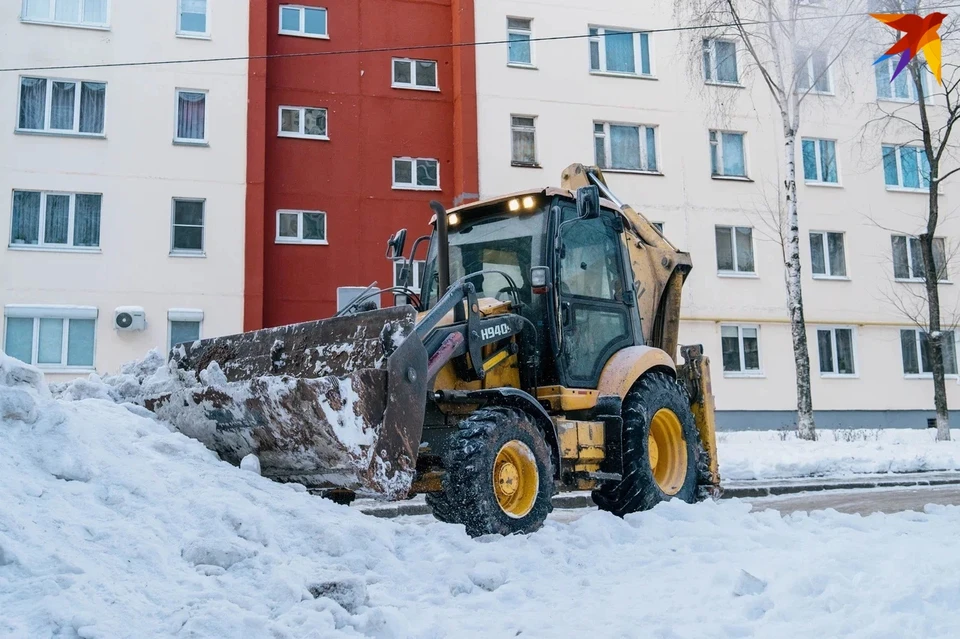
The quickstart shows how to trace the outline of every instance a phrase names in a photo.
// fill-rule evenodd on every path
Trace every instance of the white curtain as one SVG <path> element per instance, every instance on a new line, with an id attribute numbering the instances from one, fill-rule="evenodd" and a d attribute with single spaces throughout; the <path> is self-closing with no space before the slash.
<path id="1" fill-rule="evenodd" d="M 72 82 L 52 82 L 51 110 L 51 117 L 50 128 L 61 130 L 72 130 L 74 125 L 74 110 L 76 94 L 76 84 Z"/>
<path id="2" fill-rule="evenodd" d="M 95 320 L 87 319 L 70 319 L 68 329 L 68 345 L 67 366 L 83 366 L 92 367 L 94 363 L 94 352 Z"/>
<path id="3" fill-rule="evenodd" d="M 70 196 L 47 194 L 46 203 L 44 237 L 44 244 L 67 244 L 68 238 Z"/>
<path id="4" fill-rule="evenodd" d="M 21 83 L 20 110 L 18 126 L 22 129 L 33 129 L 40 130 L 44 128 L 46 93 L 46 80 L 39 78 L 22 78 Z"/>
<path id="5" fill-rule="evenodd" d="M 74 235 L 73 242 L 75 246 L 81 246 L 94 247 L 99 246 L 101 209 L 102 196 L 98 194 L 78 194 L 76 198 L 74 220 Z"/>
<path id="6" fill-rule="evenodd" d="M 83 22 L 90 24 L 107 24 L 107 0 L 84 0 L 83 9 Z"/>
<path id="7" fill-rule="evenodd" d="M 54 0 L 55 4 L 55 9 L 54 16 L 56 21 L 61 22 L 76 23 L 80 22 L 80 0 Z"/>
<path id="8" fill-rule="evenodd" d="M 195 139 L 200 140 L 204 139 L 205 109 L 205 94 L 200 93 L 182 92 L 179 96 L 178 127 L 177 137 L 183 139 Z"/>
<path id="9" fill-rule="evenodd" d="M 30 20 L 50 20 L 50 0 L 26 0 L 23 11 L 23 18 Z"/>
<path id="10" fill-rule="evenodd" d="M 90 133 L 99 134 L 103 133 L 104 127 L 105 99 L 106 87 L 104 83 L 86 83 L 82 84 L 81 94 L 79 131 L 83 133 Z"/>
<path id="11" fill-rule="evenodd" d="M 41 193 L 37 191 L 15 191 L 12 220 L 12 229 L 11 240 L 13 244 L 23 244 L 36 245 L 39 240 L 39 222 Z"/>

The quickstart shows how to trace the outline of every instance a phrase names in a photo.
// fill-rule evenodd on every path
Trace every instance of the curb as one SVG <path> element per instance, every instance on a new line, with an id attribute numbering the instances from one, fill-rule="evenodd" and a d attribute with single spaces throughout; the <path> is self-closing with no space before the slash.
<path id="1" fill-rule="evenodd" d="M 952 485 L 960 485 L 960 473 L 910 473 L 898 478 L 874 477 L 867 479 L 837 479 L 821 478 L 792 481 L 786 481 L 763 485 L 752 482 L 736 482 L 722 488 L 721 499 L 769 497 L 773 496 L 832 490 L 855 490 L 912 487 L 928 487 Z M 371 500 L 359 500 L 352 506 L 365 514 L 382 518 L 431 514 L 432 510 L 425 502 L 422 495 L 408 501 L 382 504 Z M 552 500 L 555 509 L 575 509 L 595 507 L 589 492 L 572 492 L 555 496 Z"/>

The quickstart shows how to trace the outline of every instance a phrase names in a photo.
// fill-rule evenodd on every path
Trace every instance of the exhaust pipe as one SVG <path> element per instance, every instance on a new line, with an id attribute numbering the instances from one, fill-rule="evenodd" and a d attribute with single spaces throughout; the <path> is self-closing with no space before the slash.
<path id="1" fill-rule="evenodd" d="M 447 213 L 443 205 L 436 201 L 431 201 L 430 206 L 436 215 L 437 223 L 438 253 L 438 275 L 439 293 L 438 298 L 443 296 L 448 291 L 450 278 L 449 259 L 448 230 L 448 224 Z"/>

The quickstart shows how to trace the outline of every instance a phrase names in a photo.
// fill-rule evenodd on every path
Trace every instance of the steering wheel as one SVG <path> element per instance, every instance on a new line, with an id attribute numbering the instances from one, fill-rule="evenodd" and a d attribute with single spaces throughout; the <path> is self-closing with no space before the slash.
<path id="1" fill-rule="evenodd" d="M 509 285 L 498 290 L 494 296 L 497 300 L 502 301 L 516 301 L 520 300 L 521 292 L 519 288 Z M 510 293 L 511 291 L 513 292 L 508 299 L 501 299 L 500 295 L 504 293 Z"/>

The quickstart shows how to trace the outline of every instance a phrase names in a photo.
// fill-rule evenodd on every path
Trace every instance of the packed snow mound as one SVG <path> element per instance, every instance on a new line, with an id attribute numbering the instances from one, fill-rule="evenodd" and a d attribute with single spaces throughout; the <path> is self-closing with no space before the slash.
<path id="1" fill-rule="evenodd" d="M 935 429 L 843 429 L 818 431 L 818 441 L 799 439 L 794 432 L 774 431 L 746 431 L 717 433 L 719 468 L 722 481 L 789 479 L 820 476 L 837 477 L 870 474 L 960 470 L 960 429 L 951 429 L 951 441 L 937 442 Z"/>
<path id="2" fill-rule="evenodd" d="M 960 555 L 955 544 L 960 508 L 928 507 L 924 512 L 863 517 L 829 511 L 783 517 L 775 511 L 752 512 L 749 504 L 735 500 L 690 505 L 674 502 L 621 519 L 594 510 L 569 524 L 552 519 L 535 535 L 470 539 L 461 527 L 425 519 L 381 520 L 222 462 L 203 445 L 99 396 L 67 401 L 50 396 L 39 372 L 0 355 L 0 400 L 8 413 L 0 422 L 0 636 L 32 639 L 221 638 L 266 639 L 365 637 L 435 639 L 450 637 L 806 637 L 955 636 L 960 580 Z"/>

